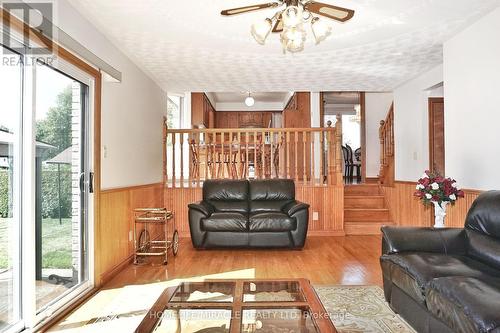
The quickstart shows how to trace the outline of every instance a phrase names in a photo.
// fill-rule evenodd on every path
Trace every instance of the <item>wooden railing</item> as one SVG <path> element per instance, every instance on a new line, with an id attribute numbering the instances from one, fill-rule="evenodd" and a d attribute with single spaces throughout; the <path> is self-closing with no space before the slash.
<path id="1" fill-rule="evenodd" d="M 296 181 L 314 185 L 331 185 L 342 184 L 342 126 L 340 120 L 334 128 L 257 128 L 235 129 L 164 129 L 164 183 L 169 187 L 200 187 L 205 179 L 242 179 L 253 178 L 258 179 L 281 178 L 290 178 Z"/>
<path id="2" fill-rule="evenodd" d="M 379 133 L 380 143 L 380 166 L 379 179 L 380 183 L 389 186 L 393 184 L 394 180 L 394 104 L 392 104 L 385 120 L 382 120 L 380 123 Z"/>

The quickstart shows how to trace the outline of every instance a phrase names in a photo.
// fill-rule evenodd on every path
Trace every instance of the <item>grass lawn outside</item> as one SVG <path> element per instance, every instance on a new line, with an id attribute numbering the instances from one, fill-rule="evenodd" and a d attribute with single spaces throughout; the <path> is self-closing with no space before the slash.
<path id="1" fill-rule="evenodd" d="M 72 228 L 71 218 L 63 218 L 61 226 L 58 219 L 47 218 L 42 220 L 42 268 L 71 268 L 72 242 L 72 238 L 71 234 Z M 15 220 L 8 218 L 0 218 L 0 269 L 7 269 L 9 264 L 8 260 L 9 248 L 16 240 L 10 239 L 8 227 Z"/>

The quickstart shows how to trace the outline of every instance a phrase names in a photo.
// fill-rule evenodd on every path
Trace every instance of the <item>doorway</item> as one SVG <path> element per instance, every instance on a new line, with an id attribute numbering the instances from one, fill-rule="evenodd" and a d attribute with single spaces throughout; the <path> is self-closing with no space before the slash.
<path id="1" fill-rule="evenodd" d="M 430 171 L 436 173 L 443 175 L 445 174 L 445 146 L 444 113 L 444 98 L 440 97 L 436 98 L 429 98 L 429 155 Z"/>
<path id="2" fill-rule="evenodd" d="M 323 127 L 334 126 L 337 121 L 337 117 L 340 116 L 342 120 L 342 139 L 344 183 L 349 184 L 359 184 L 365 182 L 365 172 L 366 166 L 364 162 L 366 160 L 365 141 L 366 130 L 365 123 L 365 94 L 362 92 L 323 92 L 322 99 L 321 118 Z"/>

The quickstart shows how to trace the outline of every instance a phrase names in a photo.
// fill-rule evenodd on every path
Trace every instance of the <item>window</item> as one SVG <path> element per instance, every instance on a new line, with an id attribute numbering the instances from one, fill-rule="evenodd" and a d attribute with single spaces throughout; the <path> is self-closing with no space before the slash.
<path id="1" fill-rule="evenodd" d="M 184 107 L 183 106 L 184 102 L 184 98 L 180 96 L 176 95 L 167 95 L 167 124 L 168 128 L 174 129 L 178 129 L 183 128 L 184 119 L 183 112 Z"/>

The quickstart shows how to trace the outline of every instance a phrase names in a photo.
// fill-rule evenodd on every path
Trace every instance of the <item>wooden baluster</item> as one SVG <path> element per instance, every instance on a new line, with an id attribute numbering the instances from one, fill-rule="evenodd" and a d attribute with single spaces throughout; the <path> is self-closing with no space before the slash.
<path id="1" fill-rule="evenodd" d="M 294 154 L 294 158 L 295 178 L 295 182 L 298 182 L 299 178 L 298 167 L 298 133 L 296 130 L 294 133 Z"/>
<path id="2" fill-rule="evenodd" d="M 176 137 L 175 133 L 176 132 L 172 133 L 172 187 L 175 188 L 176 186 L 176 181 L 175 160 L 176 158 L 175 153 Z"/>
<path id="3" fill-rule="evenodd" d="M 325 174 L 326 176 L 325 167 L 325 163 L 324 156 L 325 152 L 324 135 L 325 134 L 324 130 L 320 130 L 319 135 L 320 133 L 320 165 L 319 170 L 320 168 L 320 173 L 319 177 L 320 177 L 319 183 L 322 184 L 324 184 L 325 180 Z"/>
<path id="4" fill-rule="evenodd" d="M 305 130 L 302 134 L 303 148 L 303 180 L 304 184 L 306 184 L 308 180 L 307 178 L 308 176 L 307 164 L 308 156 L 306 147 L 307 145 L 307 133 Z"/>
<path id="5" fill-rule="evenodd" d="M 225 132 L 221 132 L 221 151 L 219 155 L 219 158 L 222 159 L 222 160 L 219 165 L 219 171 L 221 170 L 222 170 L 222 178 L 225 178 L 225 168 L 224 170 L 226 160 L 225 149 L 224 144 L 225 146 Z M 221 178 L 220 173 L 220 172 L 218 172 L 218 177 L 216 178 Z"/>
<path id="6" fill-rule="evenodd" d="M 179 137 L 180 147 L 180 167 L 181 187 L 184 187 L 184 133 L 180 132 L 179 134 L 180 138 Z"/>
<path id="7" fill-rule="evenodd" d="M 315 146 L 316 132 L 312 131 L 310 133 L 309 131 L 310 142 L 311 160 L 311 173 L 310 171 L 311 177 L 310 181 L 313 186 L 314 186 L 316 181 L 315 166 L 315 156 L 316 158 L 315 150 Z"/>
<path id="8" fill-rule="evenodd" d="M 238 157 L 238 161 L 237 165 L 235 165 L 238 179 L 242 179 L 243 178 L 242 176 L 243 172 L 242 171 L 241 146 L 242 145 L 241 138 L 241 132 L 238 132 L 237 137 L 238 147 L 238 151 L 237 153 Z M 236 160 L 235 158 L 235 162 L 236 164 Z"/>
<path id="9" fill-rule="evenodd" d="M 257 159 L 257 132 L 253 132 L 253 137 L 254 155 L 254 162 L 253 160 L 254 166 L 254 178 L 259 178 L 255 176 L 258 176 Z"/>
<path id="10" fill-rule="evenodd" d="M 249 132 L 245 132 L 245 168 L 244 175 L 245 173 L 245 178 L 248 178 L 249 176 L 249 144 L 250 134 Z"/>
<path id="11" fill-rule="evenodd" d="M 270 152 L 269 156 L 270 176 L 270 177 L 272 180 L 275 176 L 274 155 L 274 150 L 273 139 L 274 133 L 270 132 L 269 133 Z"/>
<path id="12" fill-rule="evenodd" d="M 286 133 L 286 178 L 290 179 L 290 142 L 290 133 L 288 130 Z"/>
<path id="13" fill-rule="evenodd" d="M 332 130 L 328 130 L 326 134 L 327 136 L 327 148 L 328 168 L 327 181 L 329 185 L 333 185 L 335 180 L 334 176 L 335 170 L 335 146 L 333 135 L 333 131 Z"/>
<path id="14" fill-rule="evenodd" d="M 343 157 L 342 146 L 343 138 L 342 117 L 337 114 L 337 121 L 335 127 L 335 139 L 333 148 L 335 149 L 336 164 L 335 168 L 336 172 L 336 176 L 335 183 L 339 186 L 343 184 Z"/>
<path id="15" fill-rule="evenodd" d="M 210 178 L 211 178 L 211 171 L 213 160 L 212 161 L 211 150 L 211 134 L 209 133 L 205 133 L 204 136 L 204 144 L 203 148 L 204 154 L 203 152 L 204 158 L 204 165 L 203 170 L 200 171 L 203 172 L 203 180 L 205 181 Z"/>
<path id="16" fill-rule="evenodd" d="M 195 133 L 194 136 L 194 140 L 196 155 L 198 160 L 196 166 L 196 176 L 195 183 L 196 187 L 200 187 L 200 183 L 201 169 L 200 171 L 201 165 L 202 160 L 201 162 L 200 148 L 201 134 L 199 133 Z M 205 158 L 205 164 L 204 164 L 206 167 L 206 155 Z M 205 156 L 206 154 L 206 148 L 205 150 Z"/>
<path id="17" fill-rule="evenodd" d="M 384 173 L 385 157 L 385 136 L 384 129 L 385 121 L 381 119 L 380 124 L 379 134 L 380 146 L 380 168 L 379 173 L 380 181 L 383 182 Z"/>
<path id="18" fill-rule="evenodd" d="M 264 180 L 266 177 L 266 157 L 267 153 L 266 136 L 265 138 L 266 132 L 262 132 L 261 135 L 261 162 L 262 168 L 261 166 L 262 172 L 261 176 Z"/>
<path id="19" fill-rule="evenodd" d="M 168 131 L 167 124 L 167 119 L 164 115 L 163 119 L 162 128 L 162 149 L 163 147 L 162 154 L 162 166 L 163 166 L 162 170 L 162 174 L 163 186 L 166 186 L 168 181 L 167 174 L 167 155 L 166 151 L 167 147 L 167 129 Z"/>
<path id="20" fill-rule="evenodd" d="M 227 159 L 227 168 L 228 176 L 226 176 L 230 179 L 234 179 L 234 176 L 232 172 L 233 153 L 233 146 L 232 148 L 233 142 L 233 133 L 231 132 L 229 132 L 229 155 Z"/>

